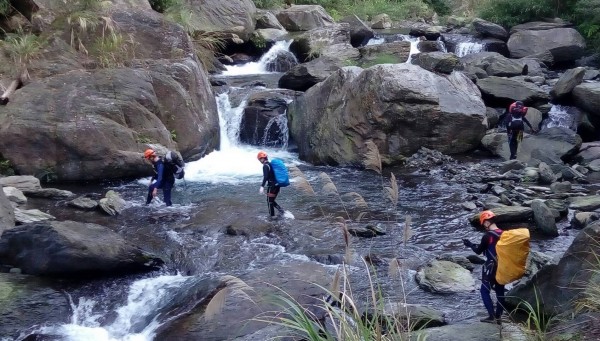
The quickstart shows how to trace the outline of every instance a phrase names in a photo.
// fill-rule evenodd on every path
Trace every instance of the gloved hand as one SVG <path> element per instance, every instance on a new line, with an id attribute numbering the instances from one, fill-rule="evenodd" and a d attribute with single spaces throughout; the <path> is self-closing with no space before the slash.
<path id="1" fill-rule="evenodd" d="M 259 194 L 264 194 L 264 187 L 261 186 L 259 190 Z"/>
<path id="2" fill-rule="evenodd" d="M 467 239 L 462 239 L 463 243 L 466 247 L 472 247 L 473 243 Z"/>

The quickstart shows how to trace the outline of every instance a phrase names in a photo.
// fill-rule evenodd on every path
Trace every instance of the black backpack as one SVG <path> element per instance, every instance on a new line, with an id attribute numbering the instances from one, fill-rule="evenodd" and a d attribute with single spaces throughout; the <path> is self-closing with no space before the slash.
<path id="1" fill-rule="evenodd" d="M 185 165 L 183 160 L 178 153 L 172 151 L 168 151 L 165 155 L 164 159 L 164 163 L 173 174 L 176 179 L 184 179 L 184 167 Z"/>
<path id="2" fill-rule="evenodd" d="M 524 123 L 523 119 L 525 115 L 522 111 L 515 108 L 509 114 L 507 128 L 510 130 L 524 130 Z"/>

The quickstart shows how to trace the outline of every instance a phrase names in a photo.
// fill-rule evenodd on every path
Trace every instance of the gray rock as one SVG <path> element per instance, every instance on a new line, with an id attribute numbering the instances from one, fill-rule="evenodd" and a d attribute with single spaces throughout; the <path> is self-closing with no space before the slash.
<path id="1" fill-rule="evenodd" d="M 123 237 L 107 228 L 99 225 L 67 221 L 61 222 L 56 221 L 35 223 L 19 226 L 5 232 L 0 240 L 0 263 L 9 264 L 20 267 L 26 274 L 51 276 L 60 275 L 88 275 L 101 276 L 107 274 L 113 275 L 120 271 L 134 271 L 154 269 L 161 261 L 126 242 Z"/>
<path id="2" fill-rule="evenodd" d="M 554 183 L 557 179 L 554 173 L 550 167 L 544 162 L 541 162 L 538 167 L 539 175 L 540 175 L 539 182 L 541 185 L 546 184 L 546 185 Z"/>
<path id="3" fill-rule="evenodd" d="M 86 210 L 90 210 L 94 209 L 98 207 L 98 202 L 88 197 L 83 196 L 72 200 L 68 202 L 68 205 L 81 209 Z"/>
<path id="4" fill-rule="evenodd" d="M 533 31 L 542 30 L 547 30 L 559 28 L 566 28 L 574 26 L 570 22 L 562 21 L 537 21 L 529 22 L 513 26 L 510 30 L 511 35 L 519 31 L 526 30 L 535 30 Z"/>
<path id="5" fill-rule="evenodd" d="M 461 204 L 462 207 L 467 210 L 470 211 L 476 210 L 477 208 L 476 204 L 472 202 L 465 202 Z"/>
<path id="6" fill-rule="evenodd" d="M 262 29 L 267 29 L 286 30 L 279 22 L 274 14 L 268 11 L 262 10 L 257 10 L 256 19 L 256 25 L 255 27 L 257 30 Z"/>
<path id="7" fill-rule="evenodd" d="M 14 187 L 3 187 L 2 189 L 4 193 L 4 194 L 8 200 L 18 205 L 19 205 L 27 203 L 27 199 L 23 193 L 23 192 L 18 189 Z"/>
<path id="8" fill-rule="evenodd" d="M 529 103 L 541 102 L 545 102 L 549 100 L 548 94 L 541 88 L 531 83 L 515 79 L 492 76 L 478 80 L 477 85 L 481 91 L 482 95 L 494 101 L 506 102 L 510 102 L 518 100 Z"/>
<path id="9" fill-rule="evenodd" d="M 557 218 L 557 220 L 568 215 L 569 205 L 569 204 L 566 200 L 556 199 L 549 199 L 545 201 L 545 203 L 550 209 L 557 211 L 559 215 Z"/>
<path id="10" fill-rule="evenodd" d="M 462 69 L 459 58 L 455 54 L 451 53 L 439 52 L 423 52 L 416 55 L 411 61 L 412 64 L 418 65 L 427 70 L 434 72 L 438 72 L 446 74 L 449 74 L 458 69 Z"/>
<path id="11" fill-rule="evenodd" d="M 549 207 L 545 204 L 543 200 L 539 199 L 534 199 L 531 204 L 531 207 L 533 211 L 534 219 L 537 228 L 542 234 L 555 237 L 559 235 L 554 216 L 552 212 Z"/>
<path id="12" fill-rule="evenodd" d="M 120 196 L 120 195 L 112 190 L 110 190 L 106 193 L 105 197 L 100 200 L 99 203 L 100 208 L 105 212 L 110 215 L 116 215 L 120 214 L 125 207 L 125 202 Z"/>
<path id="13" fill-rule="evenodd" d="M 469 54 L 460 58 L 462 64 L 466 67 L 473 67 L 485 70 L 486 74 L 490 76 L 507 77 L 523 75 L 524 64 L 523 62 L 509 59 L 496 52 L 487 52 Z"/>
<path id="14" fill-rule="evenodd" d="M 371 28 L 376 29 L 387 29 L 391 28 L 392 25 L 390 17 L 386 14 L 379 14 L 375 16 L 374 16 L 372 20 L 372 23 Z"/>
<path id="15" fill-rule="evenodd" d="M 414 340 L 421 340 L 419 339 L 442 341 L 499 341 L 504 340 L 504 326 L 502 329 L 503 331 L 501 336 L 501 329 L 496 325 L 487 323 L 475 322 L 468 323 L 462 323 L 454 324 L 433 328 L 429 328 L 413 332 Z"/>
<path id="16" fill-rule="evenodd" d="M 445 314 L 437 310 L 422 304 L 408 304 L 401 302 L 395 303 L 389 302 L 384 305 L 383 312 L 378 313 L 391 318 L 391 320 L 401 323 L 403 325 L 408 325 L 415 326 L 415 329 L 429 328 L 441 326 L 446 324 Z"/>
<path id="17" fill-rule="evenodd" d="M 15 221 L 20 224 L 25 224 L 55 219 L 55 217 L 49 214 L 43 212 L 37 209 L 22 210 L 16 207 L 14 211 L 15 217 Z"/>
<path id="18" fill-rule="evenodd" d="M 46 279 L 31 276 L 12 273 L 14 267 L 9 274 L 5 273 L 0 273 L 0 290 L 2 294 L 0 297 L 0 334 L 4 338 L 11 340 L 17 340 L 23 331 L 24 326 L 31 326 L 38 325 L 42 320 L 49 324 L 56 325 L 61 325 L 69 322 L 72 311 L 69 300 L 62 290 L 57 289 Z"/>
<path id="19" fill-rule="evenodd" d="M 23 192 L 29 197 L 48 198 L 57 198 L 61 199 L 73 197 L 75 194 L 70 191 L 66 190 L 62 190 L 54 188 L 40 188 L 42 189 L 31 190 L 27 190 Z"/>
<path id="20" fill-rule="evenodd" d="M 596 117 L 600 116 L 600 111 L 597 109 L 600 108 L 600 83 L 596 82 L 592 83 L 583 83 L 576 86 L 573 90 L 572 94 L 575 102 L 578 107 L 588 112 Z"/>
<path id="21" fill-rule="evenodd" d="M 579 212 L 574 215 L 574 216 L 570 223 L 570 227 L 577 229 L 582 229 L 594 222 L 600 219 L 600 215 L 596 212 Z"/>
<path id="22" fill-rule="evenodd" d="M 571 93 L 572 90 L 583 81 L 583 78 L 586 70 L 582 67 L 578 67 L 567 71 L 561 76 L 550 92 L 551 97 L 555 100 L 563 98 Z"/>
<path id="23" fill-rule="evenodd" d="M 469 260 L 466 256 L 460 255 L 446 254 L 438 257 L 438 260 L 442 260 L 452 262 L 457 264 L 461 266 L 470 271 L 473 271 L 475 267 L 474 268 L 474 263 Z"/>
<path id="24" fill-rule="evenodd" d="M 583 80 L 592 80 L 596 79 L 600 76 L 600 72 L 599 70 L 591 69 L 587 69 L 584 75 Z"/>
<path id="25" fill-rule="evenodd" d="M 40 180 L 33 176 L 10 176 L 6 177 L 0 177 L 0 185 L 6 187 L 13 187 L 18 189 L 24 192 L 29 191 L 37 190 L 41 189 Z"/>
<path id="26" fill-rule="evenodd" d="M 369 27 L 359 18 L 353 14 L 343 18 L 338 22 L 346 23 L 350 25 L 350 43 L 355 47 L 366 45 L 370 39 L 374 37 L 374 31 Z"/>
<path id="27" fill-rule="evenodd" d="M 334 19 L 329 16 L 323 7 L 318 5 L 294 5 L 286 9 L 277 12 L 276 17 L 282 26 L 289 31 L 308 31 L 316 28 L 328 26 L 335 24 Z"/>
<path id="28" fill-rule="evenodd" d="M 368 145 L 376 143 L 381 156 L 389 164 L 400 162 L 404 155 L 412 155 L 422 147 L 434 149 L 446 154 L 459 153 L 476 148 L 486 129 L 484 123 L 485 107 L 475 86 L 464 74 L 458 72 L 442 76 L 409 64 L 382 64 L 365 69 L 345 67 L 308 90 L 302 100 L 306 104 L 299 106 L 301 110 L 289 112 L 290 134 L 298 144 L 300 158 L 317 164 L 362 165 Z M 369 117 L 365 116 L 364 112 L 370 112 Z M 406 110 L 407 106 L 413 109 Z"/>
<path id="29" fill-rule="evenodd" d="M 571 191 L 572 187 L 571 183 L 567 181 L 563 181 L 565 182 L 558 182 L 552 183 L 550 187 L 552 192 L 555 193 L 566 193 Z"/>
<path id="30" fill-rule="evenodd" d="M 383 57 L 387 60 L 391 58 L 397 63 L 403 63 L 407 61 L 410 54 L 410 42 L 404 41 L 395 41 L 397 42 L 386 43 L 375 45 L 370 45 L 359 48 L 360 56 L 360 65 L 371 66 Z"/>
<path id="31" fill-rule="evenodd" d="M 600 208 L 600 195 L 590 195 L 592 196 L 575 197 L 569 198 L 570 203 L 569 208 L 571 209 L 585 211 L 592 211 Z"/>
<path id="32" fill-rule="evenodd" d="M 472 23 L 472 24 L 475 29 L 475 31 L 484 37 L 490 37 L 500 39 L 506 41 L 509 36 L 508 32 L 501 26 L 497 24 L 489 22 L 479 18 L 475 18 Z"/>
<path id="33" fill-rule="evenodd" d="M 198 0 L 189 0 L 189 7 L 194 15 L 190 17 L 191 24 L 199 28 L 200 31 L 209 32 L 236 33 L 242 40 L 247 40 L 255 28 L 255 24 L 256 8 L 253 1 L 249 0 L 216 1 Z"/>
<path id="34" fill-rule="evenodd" d="M 507 43 L 510 52 L 511 58 L 520 58 L 529 56 L 548 51 L 552 54 L 555 62 L 560 62 L 573 61 L 582 56 L 586 46 L 585 41 L 579 32 L 572 28 L 556 28 L 547 30 L 520 30 L 511 35 Z"/>
<path id="35" fill-rule="evenodd" d="M 533 214 L 533 210 L 531 208 L 522 206 L 499 206 L 492 210 L 496 216 L 496 221 L 500 223 L 507 222 L 523 222 L 527 221 L 532 218 Z M 479 214 L 481 213 L 476 213 L 469 218 L 471 225 L 476 226 L 480 226 L 479 219 Z"/>
<path id="36" fill-rule="evenodd" d="M 525 163 L 519 160 L 508 160 L 503 162 L 500 166 L 500 173 L 505 173 L 511 170 L 521 170 L 525 168 Z"/>
<path id="37" fill-rule="evenodd" d="M 475 289 L 475 282 L 470 272 L 470 271 L 455 263 L 444 261 L 433 260 L 432 262 L 418 271 L 416 275 L 416 279 L 419 286 L 428 291 L 436 293 L 454 293 L 471 291 Z"/>
<path id="38" fill-rule="evenodd" d="M 296 37 L 290 46 L 290 51 L 294 53 L 302 63 L 320 56 L 322 55 L 322 51 L 328 46 L 345 43 L 350 44 L 350 30 L 349 25 L 344 23 L 345 24 L 338 24 L 322 27 L 312 29 Z"/>
<path id="39" fill-rule="evenodd" d="M 0 190 L 0 238 L 3 231 L 10 228 L 14 227 L 15 223 L 15 215 L 13 206 L 5 195 L 4 190 Z M 0 185 L 0 188 L 2 188 L 2 185 Z"/>

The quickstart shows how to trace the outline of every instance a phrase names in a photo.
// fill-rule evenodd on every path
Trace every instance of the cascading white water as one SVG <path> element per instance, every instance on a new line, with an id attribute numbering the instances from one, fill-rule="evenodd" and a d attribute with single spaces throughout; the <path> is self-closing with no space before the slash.
<path id="1" fill-rule="evenodd" d="M 408 36 L 410 35 L 399 35 L 401 41 L 409 41 L 411 45 L 410 46 L 410 50 L 408 59 L 407 59 L 406 63 L 410 63 L 412 59 L 413 55 L 420 53 L 419 49 L 418 48 L 418 44 L 420 40 L 419 38 Z"/>
<path id="2" fill-rule="evenodd" d="M 553 105 L 550 110 L 548 114 L 548 120 L 546 124 L 547 128 L 556 127 L 563 127 L 567 128 L 572 129 L 574 128 L 575 120 L 575 115 L 569 112 L 570 107 L 566 106 L 558 105 Z"/>
<path id="3" fill-rule="evenodd" d="M 472 42 L 467 41 L 458 43 L 455 49 L 455 53 L 458 57 L 462 57 L 471 54 L 480 52 L 484 50 L 485 46 L 484 44 L 476 42 Z"/>
<path id="4" fill-rule="evenodd" d="M 277 145 L 281 145 L 283 149 L 287 149 L 289 138 L 289 132 L 287 124 L 287 109 L 285 112 L 277 116 L 270 119 L 267 123 L 263 133 L 263 137 L 262 144 L 267 145 L 269 141 L 276 141 Z M 271 136 L 269 136 L 269 131 L 274 123 L 279 129 L 280 134 L 275 139 Z"/>
<path id="5" fill-rule="evenodd" d="M 368 41 L 366 45 L 368 46 L 372 45 L 376 45 L 383 44 L 385 41 L 385 39 L 381 37 L 373 37 Z"/>
<path id="6" fill-rule="evenodd" d="M 170 304 L 174 294 L 179 288 L 185 288 L 192 277 L 173 275 L 140 280 L 135 282 L 130 286 L 126 304 L 116 310 L 117 316 L 111 325 L 102 326 L 98 320 L 108 312 L 95 311 L 98 302 L 84 298 L 80 298 L 77 303 L 71 302 L 73 313 L 70 324 L 58 326 L 47 326 L 40 328 L 39 333 L 48 336 L 56 336 L 68 341 L 149 341 L 154 339 L 156 331 L 164 321 L 158 321 L 159 315 Z"/>
<path id="7" fill-rule="evenodd" d="M 286 54 L 295 60 L 295 56 L 288 50 L 293 40 L 287 41 L 278 41 L 256 62 L 251 62 L 241 65 L 233 65 L 225 66 L 226 70 L 222 72 L 222 76 L 237 76 L 242 75 L 263 74 L 270 73 L 267 69 L 267 65 L 274 60 L 281 54 Z"/>

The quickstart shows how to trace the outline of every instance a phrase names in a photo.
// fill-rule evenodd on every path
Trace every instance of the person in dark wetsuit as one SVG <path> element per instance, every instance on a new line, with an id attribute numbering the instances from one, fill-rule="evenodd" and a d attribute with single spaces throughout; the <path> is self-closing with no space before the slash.
<path id="1" fill-rule="evenodd" d="M 479 244 L 474 244 L 467 239 L 463 239 L 464 245 L 471 248 L 477 255 L 484 253 L 486 257 L 482 270 L 482 282 L 480 290 L 481 296 L 485 307 L 489 316 L 481 320 L 481 322 L 492 323 L 496 323 L 500 324 L 505 304 L 505 286 L 498 284 L 495 278 L 497 267 L 497 262 L 496 245 L 503 231 L 498 228 L 494 221 L 495 214 L 490 210 L 484 211 L 480 214 L 480 224 L 487 230 Z M 494 289 L 498 302 L 494 312 L 494 305 L 491 296 L 491 289 Z"/>
<path id="2" fill-rule="evenodd" d="M 175 182 L 175 178 L 172 169 L 164 163 L 163 159 L 157 155 L 153 149 L 147 149 L 144 154 L 144 158 L 150 161 L 154 167 L 155 173 L 151 179 L 147 196 L 146 205 L 150 204 L 153 198 L 157 196 L 158 189 L 162 189 L 164 201 L 167 207 L 172 205 L 171 198 L 171 192 Z"/>
<path id="3" fill-rule="evenodd" d="M 527 112 L 528 108 L 524 105 L 522 101 L 517 101 L 510 105 L 506 118 L 506 124 L 508 137 L 508 141 L 510 153 L 510 160 L 516 159 L 518 147 L 523 138 L 524 128 L 526 123 L 527 125 L 533 133 L 537 133 L 525 116 Z"/>
<path id="4" fill-rule="evenodd" d="M 267 196 L 267 201 L 270 218 L 273 219 L 275 218 L 275 209 L 277 209 L 282 216 L 284 213 L 284 209 L 276 203 L 276 199 L 280 191 L 280 187 L 276 185 L 275 176 L 274 172 L 268 160 L 268 156 L 264 151 L 260 151 L 257 156 L 257 158 L 263 165 L 263 178 L 259 192 L 260 194 L 264 194 L 265 190 L 265 183 L 267 186 L 266 192 Z"/>

